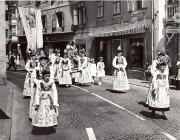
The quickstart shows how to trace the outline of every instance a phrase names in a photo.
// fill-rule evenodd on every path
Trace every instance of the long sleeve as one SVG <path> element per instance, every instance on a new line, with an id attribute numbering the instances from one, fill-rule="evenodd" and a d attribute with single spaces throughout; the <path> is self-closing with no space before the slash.
<path id="1" fill-rule="evenodd" d="M 53 94 L 52 92 L 53 97 L 52 95 L 53 101 L 53 105 L 55 106 L 59 106 L 58 101 L 58 95 L 56 86 L 53 82 L 52 86 L 52 90 Z"/>
<path id="2" fill-rule="evenodd" d="M 36 92 L 34 99 L 34 105 L 40 105 L 40 94 L 41 90 L 40 83 L 42 82 L 38 82 Z"/>
<path id="3" fill-rule="evenodd" d="M 30 62 L 28 61 L 25 66 L 25 68 L 28 72 L 31 71 L 30 66 Z"/>
<path id="4" fill-rule="evenodd" d="M 117 59 L 116 55 L 113 60 L 113 64 L 112 64 L 114 68 L 118 68 L 116 69 L 120 68 L 116 63 Z"/>
<path id="5" fill-rule="evenodd" d="M 123 68 L 125 69 L 127 66 L 127 62 L 125 57 L 123 57 Z"/>

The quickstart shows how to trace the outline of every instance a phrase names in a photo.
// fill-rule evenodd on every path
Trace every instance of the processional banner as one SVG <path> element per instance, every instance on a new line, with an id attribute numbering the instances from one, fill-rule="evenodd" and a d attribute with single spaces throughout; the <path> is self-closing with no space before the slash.
<path id="1" fill-rule="evenodd" d="M 38 47 L 39 48 L 43 48 L 43 39 L 42 28 L 43 30 L 41 16 L 41 11 L 42 10 L 28 7 L 18 7 L 20 17 L 22 21 L 22 25 L 23 25 L 27 41 L 27 49 L 32 49 L 30 50 L 36 51 Z"/>

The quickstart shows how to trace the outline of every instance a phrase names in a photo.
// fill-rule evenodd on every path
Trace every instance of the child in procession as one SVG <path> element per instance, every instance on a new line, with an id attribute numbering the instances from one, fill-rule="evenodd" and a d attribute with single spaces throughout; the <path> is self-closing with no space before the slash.
<path id="1" fill-rule="evenodd" d="M 105 69 L 104 71 L 105 66 L 103 61 L 103 57 L 101 57 L 100 56 L 99 61 L 97 64 L 97 76 L 99 79 L 99 83 L 97 84 L 102 85 L 102 77 L 105 76 Z"/>

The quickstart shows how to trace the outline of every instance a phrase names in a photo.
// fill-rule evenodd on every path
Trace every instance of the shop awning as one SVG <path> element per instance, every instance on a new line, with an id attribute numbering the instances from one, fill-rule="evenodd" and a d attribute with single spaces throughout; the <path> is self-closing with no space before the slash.
<path id="1" fill-rule="evenodd" d="M 131 26 L 129 26 L 118 29 L 113 31 L 105 32 L 101 32 L 89 33 L 89 36 L 96 37 L 105 37 L 118 36 L 132 34 L 144 33 L 148 28 L 149 30 L 149 26 L 147 25 L 142 25 L 138 26 L 135 26 L 137 27 Z"/>

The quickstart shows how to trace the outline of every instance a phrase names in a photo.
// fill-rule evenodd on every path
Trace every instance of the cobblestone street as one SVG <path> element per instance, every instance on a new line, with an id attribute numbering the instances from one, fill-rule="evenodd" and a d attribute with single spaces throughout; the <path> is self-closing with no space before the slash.
<path id="1" fill-rule="evenodd" d="M 167 112 L 167 116 L 168 120 L 162 120 L 157 112 L 156 118 L 151 118 L 151 114 L 148 108 L 144 107 L 143 105 L 147 95 L 148 88 L 144 86 L 137 85 L 138 81 L 133 79 L 128 81 L 137 81 L 136 83 L 130 85 L 131 89 L 126 93 L 115 93 L 111 91 L 112 86 L 110 78 L 104 79 L 104 83 L 103 86 L 96 85 L 86 86 L 80 86 L 74 85 L 69 88 L 62 87 L 58 87 L 59 103 L 60 105 L 59 110 L 58 125 L 56 129 L 48 130 L 33 130 L 31 123 L 28 119 L 29 99 L 23 99 L 22 93 L 25 74 L 24 72 L 8 72 L 8 78 L 11 88 L 14 88 L 13 96 L 12 115 L 11 140 L 24 140 L 24 138 L 31 140 L 43 140 L 50 139 L 54 140 L 58 139 L 65 140 L 76 140 L 74 139 L 83 140 L 90 139 L 87 129 L 89 128 L 93 130 L 94 135 L 97 140 L 133 140 L 137 139 L 144 140 L 156 140 L 163 139 L 161 140 L 175 139 L 173 138 L 180 139 L 179 125 L 180 127 L 179 118 L 180 118 L 178 113 L 180 104 L 179 102 L 179 98 L 176 91 L 171 90 L 171 108 L 170 112 Z"/>

